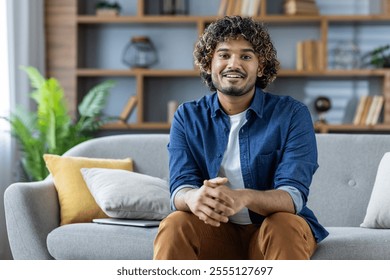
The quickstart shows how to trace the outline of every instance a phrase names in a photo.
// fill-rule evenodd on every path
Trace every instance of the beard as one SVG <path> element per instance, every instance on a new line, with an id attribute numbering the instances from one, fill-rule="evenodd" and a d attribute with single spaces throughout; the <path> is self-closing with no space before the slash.
<path id="1" fill-rule="evenodd" d="M 218 74 L 214 73 L 211 74 L 211 79 L 214 87 L 220 92 L 225 95 L 237 97 L 242 96 L 253 90 L 255 86 L 257 77 L 253 79 L 249 79 L 246 84 L 238 83 L 238 85 L 231 83 L 223 82 L 224 77 L 220 78 L 219 78 Z M 231 73 L 236 73 L 241 74 L 245 79 L 247 76 L 246 74 L 236 70 L 234 71 L 226 71 L 220 74 L 223 76 L 226 74 Z"/>
<path id="2" fill-rule="evenodd" d="M 223 94 L 228 96 L 232 96 L 237 97 L 242 96 L 253 90 L 253 89 L 255 86 L 255 82 L 253 83 L 248 83 L 243 86 L 237 86 L 233 85 L 223 86 L 217 81 L 214 79 L 212 79 L 213 84 L 216 89 Z"/>
<path id="3" fill-rule="evenodd" d="M 245 94 L 245 92 L 240 88 L 234 86 L 226 87 L 220 87 L 215 84 L 214 85 L 217 89 L 217 90 L 226 95 L 231 96 L 241 96 Z"/>

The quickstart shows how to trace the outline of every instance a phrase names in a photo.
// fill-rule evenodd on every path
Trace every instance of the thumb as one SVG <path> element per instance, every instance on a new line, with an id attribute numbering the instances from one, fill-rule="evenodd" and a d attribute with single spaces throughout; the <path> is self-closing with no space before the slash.
<path id="1" fill-rule="evenodd" d="M 211 179 L 207 180 L 203 180 L 205 181 L 203 182 L 205 186 L 212 187 L 217 187 L 217 186 L 226 184 L 228 181 L 229 180 L 225 177 L 218 177 Z"/>

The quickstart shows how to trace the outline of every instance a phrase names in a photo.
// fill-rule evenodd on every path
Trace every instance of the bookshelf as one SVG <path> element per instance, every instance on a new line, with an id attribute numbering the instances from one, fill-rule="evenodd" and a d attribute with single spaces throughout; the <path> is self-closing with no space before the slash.
<path id="1" fill-rule="evenodd" d="M 131 95 L 121 101 L 116 113 L 119 118 L 131 97 L 135 95 L 137 102 L 132 111 L 134 115 L 129 123 L 121 122 L 114 122 L 106 125 L 103 129 L 108 131 L 125 130 L 164 130 L 169 131 L 170 125 L 165 116 L 158 119 L 151 119 L 147 116 L 150 109 L 146 108 L 153 102 L 153 91 L 154 87 L 150 86 L 154 81 L 166 79 L 179 82 L 188 80 L 195 81 L 200 80 L 199 75 L 190 62 L 184 67 L 177 68 L 161 67 L 146 69 L 126 69 L 122 67 L 114 67 L 85 62 L 85 58 L 90 50 L 89 32 L 98 32 L 103 29 L 102 35 L 110 38 L 109 31 L 115 28 L 121 31 L 128 28 L 141 28 L 149 32 L 154 29 L 167 30 L 184 27 L 193 33 L 192 42 L 187 43 L 187 54 L 191 55 L 193 45 L 197 38 L 208 24 L 227 13 L 221 7 L 222 3 L 230 1 L 213 0 L 207 1 L 213 9 L 207 14 L 197 14 L 190 9 L 194 5 L 189 5 L 190 11 L 188 15 L 160 15 L 155 6 L 157 1 L 145 0 L 123 0 L 118 2 L 123 5 L 131 5 L 131 11 L 112 17 L 96 16 L 91 8 L 91 3 L 87 4 L 81 0 L 46 0 L 47 74 L 58 78 L 64 87 L 70 110 L 75 114 L 78 103 L 86 87 L 96 80 L 109 79 L 118 79 L 129 82 L 131 89 L 120 89 Z M 363 131 L 370 132 L 375 131 L 390 132 L 390 69 L 330 69 L 329 64 L 329 31 L 332 26 L 337 25 L 368 26 L 378 24 L 390 24 L 390 13 L 359 15 L 332 15 L 316 14 L 288 15 L 283 13 L 283 1 L 261 0 L 258 4 L 253 16 L 260 19 L 268 25 L 283 28 L 293 26 L 298 29 L 307 26 L 313 26 L 318 32 L 318 37 L 315 41 L 320 50 L 317 54 L 318 61 L 314 66 L 298 68 L 294 67 L 287 67 L 280 70 L 279 79 L 323 79 L 327 80 L 338 79 L 366 79 L 374 78 L 379 80 L 381 92 L 376 92 L 384 97 L 383 108 L 383 122 L 375 125 L 332 124 L 316 127 L 317 131 L 322 133 Z M 243 5 L 246 1 L 234 1 L 237 6 L 239 2 Z M 293 52 L 291 56 L 296 56 L 297 52 Z M 174 39 L 172 44 L 178 44 Z M 92 46 L 98 49 L 100 45 Z M 199 89 L 204 86 L 199 83 Z M 241 10 L 235 6 L 236 11 Z M 175 96 L 181 96 L 177 92 Z"/>

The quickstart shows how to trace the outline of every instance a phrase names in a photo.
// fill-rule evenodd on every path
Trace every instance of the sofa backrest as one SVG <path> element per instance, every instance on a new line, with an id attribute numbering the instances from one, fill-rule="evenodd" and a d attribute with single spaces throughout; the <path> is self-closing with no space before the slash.
<path id="1" fill-rule="evenodd" d="M 390 151 L 390 135 L 335 134 L 317 134 L 319 168 L 314 175 L 310 191 L 308 205 L 314 212 L 322 225 L 327 226 L 359 226 L 363 221 L 375 179 L 377 168 L 382 157 L 385 153 Z M 105 136 L 82 143 L 68 151 L 65 155 L 74 156 L 81 156 L 101 158 L 120 158 L 131 157 L 134 161 L 134 171 L 169 180 L 167 144 L 169 140 L 169 134 L 127 134 L 125 135 Z"/>
<path id="2" fill-rule="evenodd" d="M 64 155 L 71 156 L 80 156 L 98 158 L 105 158 L 120 159 L 129 157 L 133 159 L 134 171 L 168 180 L 168 157 L 167 146 L 169 139 L 169 134 L 126 134 L 124 135 L 115 135 L 96 138 L 82 143 L 67 151 Z"/>
<path id="3" fill-rule="evenodd" d="M 308 205 L 314 212 L 322 225 L 327 226 L 358 226 L 363 222 L 366 212 L 367 207 L 375 180 L 377 169 L 381 159 L 386 152 L 390 152 L 390 135 L 334 134 L 317 134 L 317 140 L 319 157 L 318 161 L 319 167 L 317 171 L 314 175 L 310 191 Z"/>

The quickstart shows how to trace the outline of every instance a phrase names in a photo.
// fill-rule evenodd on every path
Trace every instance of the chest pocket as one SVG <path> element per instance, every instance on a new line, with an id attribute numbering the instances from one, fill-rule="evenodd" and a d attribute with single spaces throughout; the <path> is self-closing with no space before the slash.
<path id="1" fill-rule="evenodd" d="M 273 187 L 274 178 L 275 172 L 277 168 L 281 158 L 282 153 L 280 149 L 267 154 L 261 154 L 256 157 L 256 168 L 255 172 L 256 182 L 257 186 L 263 187 L 265 189 L 272 189 Z"/>

